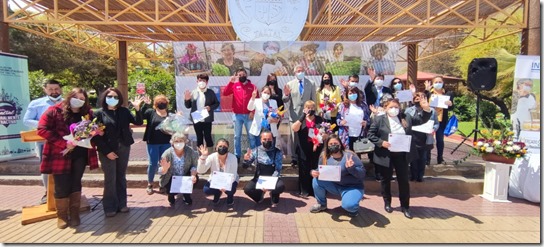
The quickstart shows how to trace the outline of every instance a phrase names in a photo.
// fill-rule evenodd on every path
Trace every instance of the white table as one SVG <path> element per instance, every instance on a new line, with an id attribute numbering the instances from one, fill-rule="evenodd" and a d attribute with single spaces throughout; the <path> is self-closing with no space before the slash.
<path id="1" fill-rule="evenodd" d="M 486 162 L 485 169 L 484 186 L 484 190 L 481 196 L 486 199 L 493 202 L 512 202 L 507 200 L 508 192 L 508 187 L 510 176 L 510 169 L 512 165 L 503 163 L 491 162 Z"/>

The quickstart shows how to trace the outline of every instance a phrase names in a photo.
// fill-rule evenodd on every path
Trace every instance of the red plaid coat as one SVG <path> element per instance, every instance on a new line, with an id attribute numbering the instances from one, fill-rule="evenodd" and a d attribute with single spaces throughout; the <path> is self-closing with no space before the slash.
<path id="1" fill-rule="evenodd" d="M 38 135 L 42 137 L 46 140 L 42 155 L 42 161 L 40 167 L 40 172 L 47 174 L 66 174 L 71 172 L 71 155 L 70 153 L 65 156 L 63 156 L 61 152 L 66 148 L 66 140 L 63 139 L 63 136 L 70 134 L 69 128 L 69 124 L 64 121 L 62 109 L 62 102 L 48 108 L 41 117 L 38 124 Z M 94 169 L 98 168 L 98 159 L 96 149 L 88 149 L 88 162 L 90 169 Z M 93 116 L 91 111 L 90 112 L 91 120 Z"/>

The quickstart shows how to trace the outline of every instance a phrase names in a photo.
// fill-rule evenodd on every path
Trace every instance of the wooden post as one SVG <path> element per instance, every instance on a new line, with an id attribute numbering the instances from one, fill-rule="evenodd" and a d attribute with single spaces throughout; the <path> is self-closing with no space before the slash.
<path id="1" fill-rule="evenodd" d="M 0 51 L 9 53 L 10 52 L 9 45 L 9 24 L 5 22 L 4 21 L 4 11 L 8 11 L 3 8 L 3 4 L 0 4 Z"/>
<path id="2" fill-rule="evenodd" d="M 125 41 L 119 41 L 118 44 L 118 51 L 117 70 L 117 74 L 118 88 L 121 92 L 125 100 L 123 106 L 128 106 L 128 74 L 127 51 L 127 42 Z"/>

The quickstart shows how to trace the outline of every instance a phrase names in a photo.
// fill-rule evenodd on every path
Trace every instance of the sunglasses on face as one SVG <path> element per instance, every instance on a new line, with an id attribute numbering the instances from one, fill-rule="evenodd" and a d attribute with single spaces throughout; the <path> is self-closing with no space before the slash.
<path id="1" fill-rule="evenodd" d="M 119 97 L 117 96 L 107 95 L 106 97 L 108 98 L 119 99 Z"/>

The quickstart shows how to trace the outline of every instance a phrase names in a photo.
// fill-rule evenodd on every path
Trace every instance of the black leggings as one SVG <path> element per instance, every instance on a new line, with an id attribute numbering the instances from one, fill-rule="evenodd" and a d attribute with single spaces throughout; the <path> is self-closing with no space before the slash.
<path id="1" fill-rule="evenodd" d="M 206 145 L 208 147 L 212 147 L 214 146 L 213 139 L 211 134 L 212 128 L 212 123 L 210 122 L 199 122 L 194 124 L 194 128 L 197 138 L 197 147 L 199 147 L 203 144 L 205 139 Z"/>
<path id="2" fill-rule="evenodd" d="M 72 158 L 71 165 L 71 169 L 70 173 L 62 174 L 54 174 L 53 176 L 55 184 L 55 188 L 54 197 L 58 199 L 69 197 L 70 194 L 74 192 L 80 192 L 82 187 L 82 177 L 86 166 L 88 161 L 87 156 L 78 156 Z"/>

